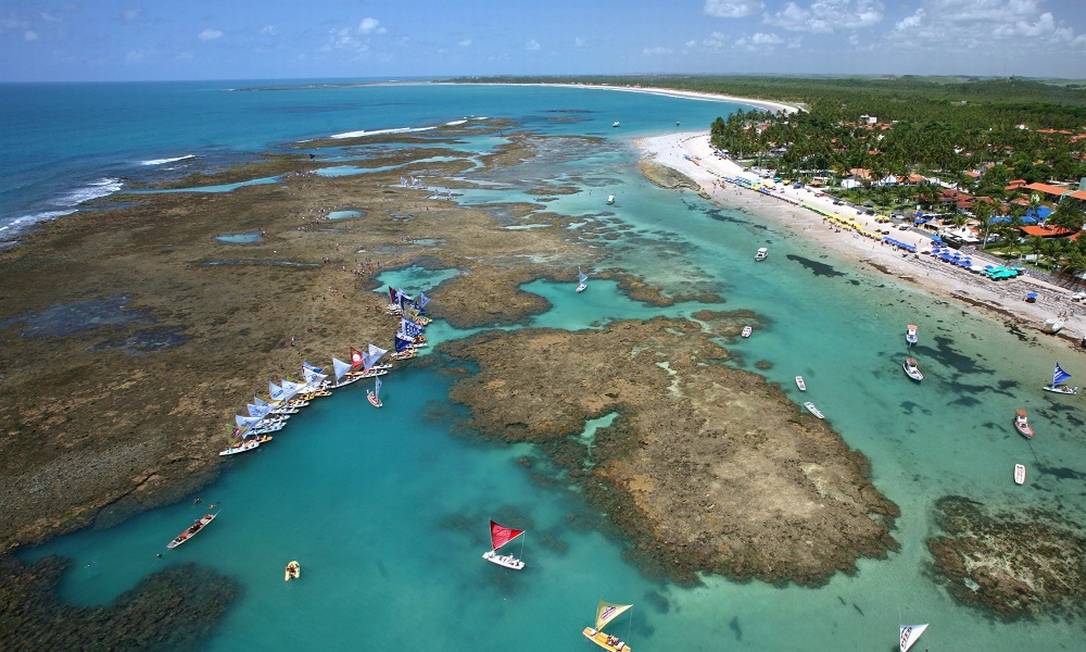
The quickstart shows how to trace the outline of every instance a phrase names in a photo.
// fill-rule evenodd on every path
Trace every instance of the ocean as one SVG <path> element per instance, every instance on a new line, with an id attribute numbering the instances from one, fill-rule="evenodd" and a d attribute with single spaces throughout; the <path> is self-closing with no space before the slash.
<path id="1" fill-rule="evenodd" d="M 422 85 L 336 88 L 310 82 L 0 85 L 2 177 L 0 221 L 79 207 L 74 199 L 136 180 L 150 180 L 241 160 L 294 141 L 353 131 L 425 127 L 471 117 L 508 117 L 544 135 L 599 135 L 606 141 L 592 150 L 556 139 L 554 150 L 527 167 L 492 175 L 493 186 L 461 194 L 459 201 L 476 204 L 517 200 L 538 182 L 578 183 L 581 191 L 546 201 L 546 210 L 596 220 L 607 194 L 616 194 L 613 223 L 626 227 L 617 240 L 600 241 L 610 265 L 634 271 L 667 289 L 711 288 L 727 299 L 724 308 L 755 310 L 766 323 L 752 338 L 729 344 L 737 365 L 763 375 L 798 402 L 814 400 L 847 443 L 869 456 L 875 485 L 902 509 L 893 534 L 902 547 L 884 560 L 862 560 L 855 575 L 838 574 L 822 588 L 779 587 L 710 576 L 692 588 L 643 575 L 573 485 L 532 446 L 495 444 L 456 427 L 464 410 L 448 401 L 449 378 L 434 366 L 385 376 L 383 410 L 370 408 L 360 383 L 314 403 L 256 453 L 239 456 L 194 506 L 190 498 L 107 529 L 81 531 L 19 553 L 27 561 L 56 553 L 75 560 L 59 587 L 64 599 L 80 605 L 106 604 L 148 574 L 172 564 L 195 561 L 236 578 L 244 591 L 205 644 L 207 650 L 282 649 L 590 650 L 579 630 L 591 622 L 599 598 L 636 605 L 612 627 L 637 650 L 895 650 L 899 623 L 932 623 L 917 649 L 1078 650 L 1083 639 L 1082 622 L 1052 619 L 1001 623 L 955 602 L 934 580 L 925 540 L 934 534 L 933 505 L 942 496 L 961 495 L 1005 511 L 1041 508 L 1086 524 L 1084 411 L 1079 400 L 1046 397 L 1040 390 L 1061 350 L 1069 372 L 1086 374 L 1077 354 L 1015 334 L 1002 323 L 911 289 L 832 255 L 756 216 L 714 206 L 692 194 L 662 190 L 641 179 L 630 137 L 701 127 L 738 105 L 596 90 Z M 580 296 L 568 285 L 536 280 L 525 287 L 546 297 L 553 306 L 529 325 L 571 329 L 594 328 L 615 320 L 691 314 L 710 305 L 691 302 L 661 309 L 628 299 L 613 282 L 596 281 Z M 482 561 L 490 517 L 529 531 L 513 548 L 529 565 L 517 574 Z M 166 542 L 214 501 L 222 515 L 200 538 L 159 558 Z M 904 324 L 920 324 L 918 356 L 928 379 L 916 386 L 901 374 Z M 420 290 L 456 272 L 388 272 L 381 280 Z M 1029 408 L 1038 437 L 1027 443 L 1009 425 L 1015 407 Z M 468 333 L 438 322 L 429 329 L 436 341 L 452 341 Z M 283 583 L 281 569 L 291 558 L 302 562 L 302 582 Z M 1010 474 L 1018 461 L 1031 468 L 1027 486 L 1014 486 Z M 770 247 L 770 260 L 755 266 L 751 255 L 760 246 Z M 796 391 L 793 376 L 806 376 L 807 394 Z"/>

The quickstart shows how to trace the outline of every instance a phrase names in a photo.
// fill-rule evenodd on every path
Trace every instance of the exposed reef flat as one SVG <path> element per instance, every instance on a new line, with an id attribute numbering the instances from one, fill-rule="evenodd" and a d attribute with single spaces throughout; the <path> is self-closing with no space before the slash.
<path id="1" fill-rule="evenodd" d="M 6 580 L 0 584 L 0 648 L 10 650 L 119 650 L 192 649 L 197 647 L 237 595 L 238 588 L 233 580 L 206 569 L 190 564 L 175 566 L 150 575 L 111 604 L 103 607 L 79 607 L 63 603 L 56 598 L 56 586 L 68 563 L 58 557 L 48 557 L 28 566 L 8 557 L 0 557 L 0 568 Z"/>
<path id="2" fill-rule="evenodd" d="M 943 533 L 927 541 L 938 575 L 954 598 L 963 603 L 1010 620 L 1032 617 L 1082 616 L 1086 610 L 1086 537 L 1061 521 L 1060 516 L 1035 510 L 1023 512 L 993 511 L 972 500 L 958 496 L 948 496 L 939 500 L 936 507 L 937 524 Z"/>
<path id="3" fill-rule="evenodd" d="M 661 164 L 647 158 L 639 160 L 638 166 L 645 178 L 654 184 L 666 189 L 675 189 L 684 188 L 701 193 L 701 188 L 695 181 L 673 168 Z"/>
<path id="4" fill-rule="evenodd" d="M 716 572 L 735 578 L 815 585 L 839 571 L 852 571 L 859 557 L 881 557 L 897 545 L 889 533 L 899 510 L 871 484 L 866 457 L 848 448 L 826 424 L 802 413 L 777 389 L 761 377 L 723 364 L 729 353 L 713 339 L 734 336 L 750 319 L 750 313 L 702 313 L 699 318 L 709 330 L 692 321 L 660 318 L 645 322 L 621 321 L 602 329 L 574 332 L 540 329 L 485 334 L 441 349 L 444 354 L 477 365 L 480 372 L 459 379 L 452 396 L 472 409 L 471 425 L 485 435 L 508 441 L 536 442 L 566 468 L 632 544 L 632 555 L 648 568 L 682 581 L 694 581 L 698 572 Z M 590 443 L 578 437 L 586 421 L 613 413 L 618 415 L 610 426 L 598 428 Z"/>

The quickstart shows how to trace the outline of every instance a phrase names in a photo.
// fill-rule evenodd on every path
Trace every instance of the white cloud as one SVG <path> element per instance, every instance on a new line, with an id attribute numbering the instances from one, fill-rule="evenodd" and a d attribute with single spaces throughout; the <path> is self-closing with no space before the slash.
<path id="1" fill-rule="evenodd" d="M 359 38 L 356 34 L 357 30 L 349 27 L 329 30 L 329 40 L 321 47 L 321 51 L 327 52 L 336 49 L 344 49 L 355 50 L 359 52 L 364 52 L 368 51 L 369 47 L 368 43 Z"/>
<path id="2" fill-rule="evenodd" d="M 660 56 L 673 54 L 673 50 L 670 48 L 659 46 L 655 46 L 642 49 L 642 54 L 649 56 Z"/>
<path id="3" fill-rule="evenodd" d="M 277 35 L 279 32 L 278 28 L 274 25 L 269 24 L 262 27 L 260 31 L 261 35 L 273 36 Z"/>
<path id="4" fill-rule="evenodd" d="M 22 30 L 30 27 L 30 22 L 9 14 L 7 17 L 0 19 L 0 31 L 15 30 Z"/>
<path id="5" fill-rule="evenodd" d="M 697 41 L 692 39 L 685 42 L 684 47 L 689 48 L 693 48 L 697 46 Z"/>
<path id="6" fill-rule="evenodd" d="M 35 31 L 31 30 L 26 30 L 23 35 L 25 41 L 34 41 L 38 40 L 39 36 Z"/>
<path id="7" fill-rule="evenodd" d="M 806 8 L 794 2 L 789 2 L 780 10 L 772 14 L 767 13 L 764 18 L 766 23 L 791 31 L 826 33 L 838 30 L 852 30 L 869 27 L 881 22 L 883 15 L 883 3 L 879 0 L 814 0 Z"/>
<path id="8" fill-rule="evenodd" d="M 223 36 L 223 32 L 220 30 L 211 28 L 207 28 L 200 32 L 197 36 L 200 40 L 207 41 L 215 40 L 220 38 Z"/>
<path id="9" fill-rule="evenodd" d="M 470 47 L 473 42 L 471 38 L 464 38 L 457 42 L 458 46 L 463 47 Z"/>
<path id="10" fill-rule="evenodd" d="M 745 49 L 749 51 L 770 50 L 783 43 L 784 39 L 777 34 L 758 32 L 749 36 L 745 36 L 735 41 L 733 45 L 736 48 Z"/>
<path id="11" fill-rule="evenodd" d="M 525 50 L 532 51 L 537 51 L 541 49 L 541 45 L 538 41 L 534 39 L 529 39 L 525 44 Z"/>
<path id="12" fill-rule="evenodd" d="M 1041 3 L 1037 0 L 927 0 L 915 12 L 899 21 L 888 36 L 903 44 L 919 45 L 926 44 L 945 44 L 952 49 L 959 50 L 999 48 L 1004 49 L 1015 40 L 1029 39 L 1044 43 L 1046 47 L 1065 44 L 1075 47 L 1086 42 L 1082 34 L 1076 35 L 1073 28 L 1059 22 L 1052 12 L 1041 12 Z"/>
<path id="13" fill-rule="evenodd" d="M 383 34 L 387 32 L 386 28 L 380 25 L 380 21 L 371 17 L 365 17 L 358 23 L 358 32 L 362 34 Z"/>
<path id="14" fill-rule="evenodd" d="M 703 11 L 706 15 L 723 18 L 739 18 L 751 15 L 763 9 L 765 4 L 758 0 L 705 0 Z"/>

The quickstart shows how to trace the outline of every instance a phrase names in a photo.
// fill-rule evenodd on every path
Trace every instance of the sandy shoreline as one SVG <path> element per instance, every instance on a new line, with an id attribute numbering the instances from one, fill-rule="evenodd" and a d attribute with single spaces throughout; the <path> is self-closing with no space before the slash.
<path id="1" fill-rule="evenodd" d="M 1024 328 L 1040 331 L 1046 318 L 1062 317 L 1066 322 L 1060 339 L 1075 346 L 1086 331 L 1086 307 L 1070 301 L 1072 292 L 1028 276 L 997 283 L 921 254 L 904 256 L 901 251 L 843 229 L 836 229 L 820 214 L 790 202 L 798 202 L 852 218 L 847 209 L 833 205 L 830 197 L 819 198 L 805 188 L 779 190 L 773 197 L 723 180 L 744 174 L 742 168 L 732 160 L 715 156 L 710 145 L 708 132 L 676 133 L 641 139 L 634 142 L 646 156 L 689 177 L 714 201 L 732 208 L 742 208 L 784 226 L 840 255 L 917 286 L 939 297 L 952 299 L 970 307 L 977 307 L 1002 320 L 1012 320 Z M 921 233 L 894 230 L 891 237 L 918 245 L 931 244 Z M 1023 298 L 1028 291 L 1036 291 L 1041 295 L 1037 303 L 1026 303 Z"/>
<path id="2" fill-rule="evenodd" d="M 670 97 L 708 101 L 725 101 L 746 104 L 754 107 L 776 112 L 793 113 L 803 110 L 799 106 L 777 101 L 743 97 L 714 93 L 678 90 L 660 87 L 636 87 L 595 84 L 560 83 L 539 82 L 535 83 L 491 82 L 432 82 L 436 84 L 459 85 L 516 86 L 532 86 L 606 90 L 649 94 Z"/>

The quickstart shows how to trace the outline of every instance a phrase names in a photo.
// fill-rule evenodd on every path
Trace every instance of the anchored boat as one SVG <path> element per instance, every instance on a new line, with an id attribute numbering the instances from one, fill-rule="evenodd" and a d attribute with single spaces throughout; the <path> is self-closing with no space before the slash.
<path id="1" fill-rule="evenodd" d="M 1026 478 L 1026 467 L 1022 464 L 1015 464 L 1014 469 L 1014 482 L 1018 485 L 1024 485 Z"/>
<path id="2" fill-rule="evenodd" d="M 1066 395 L 1077 395 L 1079 387 L 1064 386 L 1063 383 L 1070 379 L 1071 375 L 1064 371 L 1057 361 L 1055 365 L 1051 384 L 1044 386 L 1043 389 L 1048 392 Z"/>
<path id="3" fill-rule="evenodd" d="M 238 444 L 230 446 L 219 453 L 219 456 L 230 456 L 250 451 L 256 449 L 262 444 L 266 443 L 272 440 L 272 436 L 265 434 L 246 439 Z"/>
<path id="4" fill-rule="evenodd" d="M 376 408 L 381 408 L 383 405 L 379 398 L 379 394 L 381 387 L 381 380 L 379 377 L 375 379 L 375 384 L 372 390 L 368 389 L 366 393 L 367 395 L 367 399 L 372 406 Z"/>
<path id="5" fill-rule="evenodd" d="M 806 390 L 806 386 L 805 379 L 801 376 L 795 376 L 795 382 L 799 390 L 805 392 Z"/>
<path id="6" fill-rule="evenodd" d="M 909 347 L 915 345 L 918 341 L 918 327 L 914 324 L 907 324 L 906 328 L 905 339 Z"/>
<path id="7" fill-rule="evenodd" d="M 509 528 L 490 520 L 490 533 L 492 545 L 492 549 L 483 553 L 482 558 L 497 565 L 514 570 L 522 570 L 525 566 L 524 562 L 510 554 L 500 555 L 496 552 L 508 543 L 524 534 L 524 530 Z M 522 541 L 521 552 L 523 551 L 523 538 Z"/>
<path id="8" fill-rule="evenodd" d="M 632 604 L 627 605 L 615 604 L 600 600 L 597 609 L 595 627 L 585 627 L 582 632 L 584 636 L 600 647 L 611 652 L 632 652 L 632 648 L 618 637 L 610 635 L 603 631 L 603 627 L 631 608 Z"/>
<path id="9" fill-rule="evenodd" d="M 901 625 L 899 629 L 899 644 L 900 652 L 907 652 L 918 640 L 928 627 L 928 624 L 920 624 L 918 625 Z"/>
<path id="10" fill-rule="evenodd" d="M 294 579 L 300 579 L 300 565 L 298 561 L 292 560 L 285 566 L 284 581 L 288 582 Z"/>
<path id="11" fill-rule="evenodd" d="M 615 195 L 611 194 L 609 194 L 607 198 L 607 204 L 610 205 L 614 204 L 615 199 Z"/>
<path id="12" fill-rule="evenodd" d="M 617 128 L 621 126 L 621 125 L 620 121 L 614 121 L 612 125 L 613 128 Z"/>
<path id="13" fill-rule="evenodd" d="M 580 293 L 587 289 L 587 284 L 588 276 L 578 267 L 578 284 L 576 288 L 576 292 Z"/>
<path id="14" fill-rule="evenodd" d="M 808 401 L 802 405 L 813 415 L 819 419 L 824 419 L 824 415 L 816 406 L 813 402 Z"/>
<path id="15" fill-rule="evenodd" d="M 742 330 L 740 334 L 742 338 L 749 338 L 752 334 L 753 330 L 752 326 L 746 325 Z"/>
<path id="16" fill-rule="evenodd" d="M 166 547 L 169 549 L 173 549 L 183 544 L 199 533 L 216 518 L 217 514 L 209 513 L 196 521 L 189 527 L 168 543 Z"/>
<path id="17" fill-rule="evenodd" d="M 1027 439 L 1032 439 L 1035 433 L 1028 421 L 1027 413 L 1025 409 L 1020 408 L 1015 411 L 1014 426 L 1019 433 Z"/>
<path id="18" fill-rule="evenodd" d="M 768 256 L 768 248 L 762 247 L 757 250 L 754 259 L 757 262 L 764 261 Z"/>
<path id="19" fill-rule="evenodd" d="M 912 380 L 919 383 L 924 380 L 924 376 L 918 367 L 916 359 L 912 357 L 907 357 L 904 363 L 902 363 L 902 367 L 906 375 Z"/>

